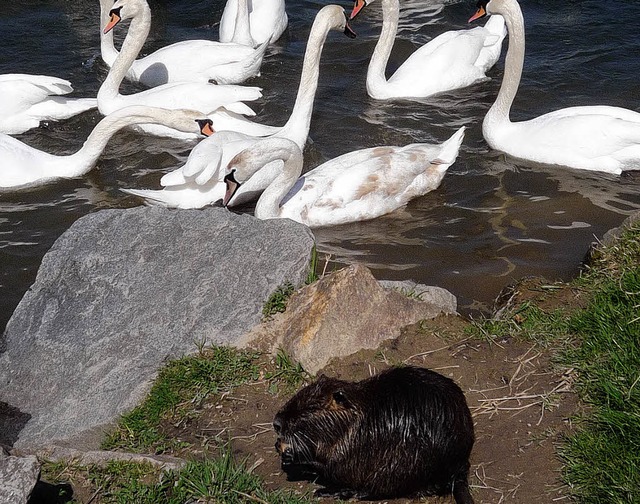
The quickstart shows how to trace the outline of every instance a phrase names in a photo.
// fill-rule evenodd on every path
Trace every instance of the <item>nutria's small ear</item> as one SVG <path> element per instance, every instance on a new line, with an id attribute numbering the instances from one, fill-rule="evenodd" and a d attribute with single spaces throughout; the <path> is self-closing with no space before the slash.
<path id="1" fill-rule="evenodd" d="M 329 378 L 323 373 L 317 377 L 317 381 L 320 382 L 327 380 Z"/>

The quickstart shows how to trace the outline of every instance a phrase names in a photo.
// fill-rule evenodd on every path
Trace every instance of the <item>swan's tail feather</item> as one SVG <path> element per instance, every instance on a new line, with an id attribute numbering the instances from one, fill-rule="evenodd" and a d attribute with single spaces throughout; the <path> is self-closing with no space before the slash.
<path id="1" fill-rule="evenodd" d="M 450 165 L 456 160 L 464 137 L 466 127 L 462 126 L 446 141 L 442 144 L 441 149 L 436 160 L 432 162 L 433 164 Z"/>
<path id="2" fill-rule="evenodd" d="M 144 199 L 144 203 L 148 205 L 156 206 L 169 207 L 173 207 L 164 197 L 163 191 L 159 190 L 131 189 L 124 188 L 119 190 L 123 191 L 122 192 L 136 196 Z"/>
<path id="3" fill-rule="evenodd" d="M 210 76 L 219 84 L 239 84 L 252 77 L 260 75 L 260 69 L 264 55 L 268 45 L 268 41 L 266 41 L 259 45 L 250 56 L 241 60 L 221 65 L 215 66 L 215 75 Z"/>
<path id="4" fill-rule="evenodd" d="M 255 111 L 249 107 L 249 106 L 242 102 L 233 102 L 235 103 L 230 103 L 221 108 L 222 109 L 234 114 L 251 117 L 256 116 Z M 217 110 L 213 112 L 217 112 L 221 109 L 217 109 Z"/>

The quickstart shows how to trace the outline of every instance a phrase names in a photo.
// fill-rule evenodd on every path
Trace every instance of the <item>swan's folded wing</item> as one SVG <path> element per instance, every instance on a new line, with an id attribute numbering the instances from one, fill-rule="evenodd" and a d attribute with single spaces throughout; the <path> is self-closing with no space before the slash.
<path id="1" fill-rule="evenodd" d="M 42 75 L 20 74 L 5 74 L 0 76 L 0 83 L 15 83 L 12 85 L 16 87 L 23 86 L 27 86 L 29 87 L 36 86 L 46 91 L 46 95 L 61 95 L 71 93 L 73 90 L 71 83 L 67 80 L 55 77 Z"/>

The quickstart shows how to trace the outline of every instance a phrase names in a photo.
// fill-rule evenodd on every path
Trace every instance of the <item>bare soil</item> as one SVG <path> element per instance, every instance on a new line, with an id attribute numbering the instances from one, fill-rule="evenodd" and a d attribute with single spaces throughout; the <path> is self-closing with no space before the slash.
<path id="1" fill-rule="evenodd" d="M 464 391 L 475 422 L 476 442 L 472 453 L 471 486 L 476 503 L 511 503 L 534 504 L 568 500 L 568 490 L 560 481 L 561 464 L 556 452 L 557 445 L 572 427 L 571 419 L 579 405 L 572 389 L 572 373 L 552 364 L 553 350 L 513 337 L 484 341 L 471 337 L 465 329 L 469 323 L 460 317 L 448 316 L 406 327 L 399 339 L 389 341 L 376 351 L 362 351 L 346 358 L 332 361 L 323 371 L 327 375 L 350 380 L 363 379 L 391 365 L 403 363 L 428 367 L 454 379 Z M 289 488 L 309 495 L 318 487 L 312 483 L 287 481 L 274 448 L 275 435 L 270 425 L 277 411 L 294 391 L 272 391 L 268 381 L 262 380 L 242 387 L 205 405 L 201 416 L 180 425 L 165 425 L 171 436 L 194 444 L 183 455 L 195 456 L 214 455 L 220 443 L 230 440 L 235 456 L 246 459 L 249 466 L 264 479 L 269 488 Z M 549 289 L 539 280 L 531 279 L 512 289 L 505 297 L 511 304 L 531 300 L 545 309 L 581 305 L 581 293 L 564 286 Z M 452 498 L 405 498 L 387 502 L 404 503 L 423 502 L 444 503 L 453 502 Z"/>

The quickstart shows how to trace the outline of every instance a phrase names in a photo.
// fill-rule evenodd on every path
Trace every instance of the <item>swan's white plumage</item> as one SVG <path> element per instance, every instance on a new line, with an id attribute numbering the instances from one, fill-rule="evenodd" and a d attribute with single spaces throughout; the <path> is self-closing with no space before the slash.
<path id="1" fill-rule="evenodd" d="M 161 180 L 162 190 L 125 189 L 125 192 L 145 198 L 146 203 L 179 208 L 200 208 L 218 201 L 224 195 L 225 187 L 223 180 L 225 166 L 231 158 L 259 139 L 255 136 L 226 131 L 222 131 L 200 142 L 192 152 L 184 166 L 164 176 Z M 346 23 L 344 11 L 341 7 L 329 5 L 322 8 L 317 14 L 310 32 L 303 64 L 297 97 L 290 117 L 286 124 L 271 135 L 290 139 L 303 149 L 308 135 L 315 95 L 318 83 L 320 58 L 323 45 L 329 30 L 344 31 Z M 231 203 L 234 205 L 254 199 L 275 178 L 282 167 L 282 161 L 275 161 L 267 164 L 246 184 L 237 193 Z M 199 162 L 200 154 L 206 152 L 215 161 L 205 164 Z M 214 129 L 219 129 L 214 120 Z"/>
<path id="2" fill-rule="evenodd" d="M 197 121 L 206 118 L 203 114 L 194 111 L 178 110 L 170 110 L 137 106 L 122 109 L 102 119 L 91 133 L 81 149 L 72 155 L 56 155 L 41 151 L 5 134 L 0 134 L 0 190 L 16 189 L 41 185 L 56 179 L 77 177 L 87 172 L 92 168 L 108 142 L 115 132 L 128 125 L 150 122 L 162 123 L 186 132 L 201 133 L 201 127 Z"/>
<path id="3" fill-rule="evenodd" d="M 153 87 L 168 83 L 188 81 L 197 82 L 206 82 L 213 80 L 220 84 L 237 84 L 259 74 L 260 67 L 268 44 L 262 44 L 257 49 L 236 43 L 224 43 L 207 40 L 186 40 L 163 47 L 148 55 L 133 61 L 126 74 L 129 80 Z M 111 67 L 119 54 L 115 47 L 112 32 L 104 33 L 102 29 L 108 22 L 110 9 L 119 5 L 109 0 L 100 0 L 101 14 L 101 55 L 106 64 Z M 150 12 L 144 18 L 150 20 Z M 146 0 L 134 0 L 142 3 Z M 143 6 L 140 10 L 149 10 Z"/>
<path id="4" fill-rule="evenodd" d="M 251 0 L 249 8 L 249 24 L 250 36 L 254 43 L 259 44 L 266 42 L 275 42 L 282 34 L 286 28 L 288 23 L 288 18 L 285 9 L 285 0 Z M 229 42 L 234 38 L 234 34 L 236 30 L 236 21 L 241 3 L 245 0 L 227 0 L 221 19 L 219 29 L 219 37 L 221 42 Z"/>
<path id="5" fill-rule="evenodd" d="M 506 21 L 509 37 L 509 45 L 506 58 L 503 81 L 496 101 L 483 120 L 483 134 L 488 144 L 495 149 L 517 158 L 541 163 L 565 166 L 573 168 L 618 174 L 625 170 L 640 170 L 640 113 L 618 107 L 604 106 L 586 106 L 565 108 L 539 116 L 527 121 L 511 122 L 509 116 L 511 107 L 519 86 L 524 62 L 525 44 L 524 22 L 519 4 L 516 0 L 490 0 L 486 5 L 486 13 L 501 15 Z M 483 6 L 472 19 L 481 17 L 484 12 Z"/>
<path id="6" fill-rule="evenodd" d="M 464 134 L 464 126 L 442 145 L 413 144 L 402 147 L 390 146 L 375 147 L 352 152 L 326 162 L 299 178 L 302 168 L 302 153 L 296 144 L 286 139 L 272 138 L 262 140 L 237 155 L 228 165 L 228 170 L 239 183 L 248 178 L 265 162 L 283 159 L 284 169 L 259 198 L 255 211 L 255 216 L 262 219 L 275 218 L 289 218 L 312 227 L 328 226 L 371 219 L 391 212 L 405 205 L 412 199 L 422 195 L 438 187 L 448 168 L 456 159 Z"/>
<path id="7" fill-rule="evenodd" d="M 42 75 L 18 74 L 2 74 L 0 78 L 0 133 L 13 134 L 19 134 L 38 126 L 41 120 L 60 120 L 69 118 L 97 106 L 97 100 L 93 98 L 69 98 L 63 96 L 73 91 L 71 83 L 63 79 Z"/>
<path id="8" fill-rule="evenodd" d="M 262 96 L 260 88 L 232 85 L 217 85 L 200 82 L 173 82 L 130 95 L 119 94 L 119 87 L 127 72 L 141 48 L 148 34 L 150 23 L 150 13 L 146 0 L 116 0 L 112 10 L 120 13 L 115 19 L 132 19 L 120 52 L 98 92 L 98 105 L 100 112 L 106 115 L 125 107 L 133 105 L 197 110 L 209 115 L 215 124 L 219 119 L 214 116 L 225 109 L 239 113 L 252 112 L 242 101 L 254 101 Z M 141 125 L 137 127 L 149 134 L 192 140 L 198 137 L 158 125 Z M 237 119 L 232 123 L 242 130 L 246 125 L 249 130 L 261 130 L 260 126 Z M 267 126 L 262 134 L 267 134 L 271 131 Z"/>
<path id="9" fill-rule="evenodd" d="M 478 27 L 468 30 L 447 31 L 436 37 L 410 55 L 388 80 L 385 76 L 385 71 L 398 28 L 399 10 L 399 0 L 382 0 L 383 20 L 382 30 L 368 68 L 366 83 L 368 94 L 375 99 L 422 98 L 469 86 L 486 79 L 486 71 L 494 65 L 500 55 L 502 42 L 506 34 L 503 20 L 499 16 L 491 20 L 483 27 Z M 352 16 L 358 13 L 364 4 L 363 0 L 357 0 Z"/>

